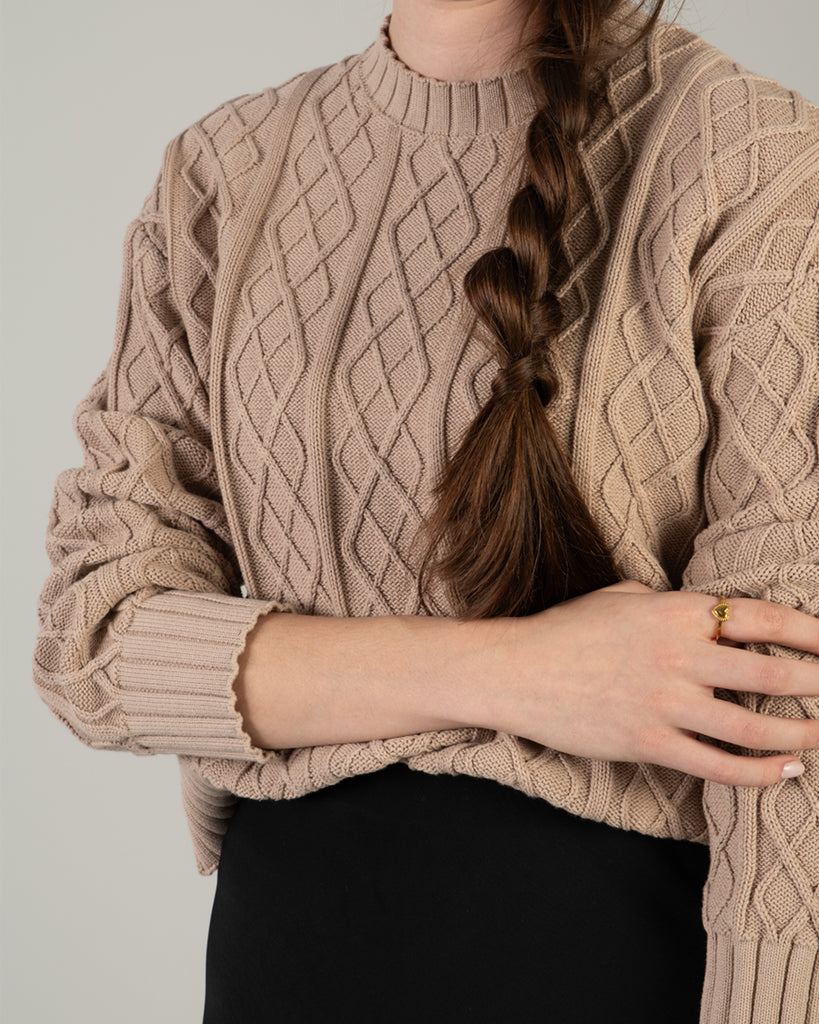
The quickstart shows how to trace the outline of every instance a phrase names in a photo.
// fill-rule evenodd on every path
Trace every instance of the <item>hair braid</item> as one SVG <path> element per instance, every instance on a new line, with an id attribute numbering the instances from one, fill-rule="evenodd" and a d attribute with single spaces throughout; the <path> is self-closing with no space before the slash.
<path id="1" fill-rule="evenodd" d="M 623 0 L 540 0 L 531 11 L 549 23 L 529 50 L 529 75 L 540 99 L 527 133 L 525 183 L 512 200 L 507 214 L 507 244 L 484 253 L 466 273 L 463 288 L 501 368 L 492 386 L 492 396 L 473 421 L 435 488 L 436 505 L 418 535 L 426 543 L 419 580 L 422 602 L 432 574 L 442 578 L 462 619 L 528 614 L 618 580 L 613 560 L 581 495 L 546 411 L 558 384 L 547 363 L 547 347 L 561 329 L 561 307 L 556 293 L 555 266 L 561 255 L 561 232 L 579 203 L 584 181 L 578 146 L 591 124 L 605 57 L 615 57 L 652 31 L 664 0 L 652 0 L 652 11 L 628 42 L 615 46 L 605 29 L 626 5 Z"/>

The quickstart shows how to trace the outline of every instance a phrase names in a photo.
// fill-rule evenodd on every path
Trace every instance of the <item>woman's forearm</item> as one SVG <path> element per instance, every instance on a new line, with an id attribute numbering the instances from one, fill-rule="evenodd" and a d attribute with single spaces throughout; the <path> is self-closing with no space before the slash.
<path id="1" fill-rule="evenodd" d="M 486 645 L 493 643 L 486 622 L 468 622 L 428 616 L 393 616 L 342 618 L 272 613 L 262 617 L 247 638 L 234 685 L 245 730 L 256 745 L 264 749 L 280 749 L 387 738 L 472 724 L 468 722 L 470 685 L 486 670 Z"/>
<path id="2" fill-rule="evenodd" d="M 819 724 L 800 713 L 790 717 L 764 714 L 715 698 L 714 685 L 743 692 L 799 697 L 819 695 L 819 666 L 810 661 L 779 659 L 714 643 L 713 596 L 686 592 L 656 592 L 635 581 L 622 581 L 529 616 L 470 620 L 428 616 L 340 618 L 269 613 L 256 624 L 240 657 L 236 703 L 252 742 L 266 750 L 379 739 L 471 725 L 509 733 L 564 753 L 605 760 L 647 762 L 733 786 L 767 786 L 804 771 L 791 752 L 819 747 Z M 722 636 L 737 643 L 768 642 L 819 655 L 819 634 L 815 617 L 762 600 L 731 598 L 733 613 Z M 736 754 L 697 739 L 699 735 L 760 751 L 785 751 L 767 756 Z"/>

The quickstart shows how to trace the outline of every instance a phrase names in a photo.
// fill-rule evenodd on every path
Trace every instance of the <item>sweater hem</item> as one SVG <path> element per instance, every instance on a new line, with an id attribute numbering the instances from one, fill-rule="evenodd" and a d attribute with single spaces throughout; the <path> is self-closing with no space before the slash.
<path id="1" fill-rule="evenodd" d="M 750 937 L 736 937 L 726 932 L 709 933 L 706 972 L 699 1024 L 801 1024 L 819 1019 L 819 948 L 816 944 Z"/>

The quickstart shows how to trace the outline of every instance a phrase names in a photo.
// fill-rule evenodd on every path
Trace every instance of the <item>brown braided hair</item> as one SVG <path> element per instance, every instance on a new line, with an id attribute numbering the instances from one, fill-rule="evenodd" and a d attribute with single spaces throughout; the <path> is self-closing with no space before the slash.
<path id="1" fill-rule="evenodd" d="M 506 244 L 482 254 L 464 277 L 464 292 L 502 369 L 493 382 L 491 397 L 471 424 L 433 492 L 436 504 L 417 536 L 425 546 L 419 574 L 419 594 L 423 606 L 433 576 L 443 581 L 459 617 L 466 619 L 532 614 L 569 598 L 615 582 L 619 578 L 610 553 L 575 483 L 568 460 L 546 414 L 557 383 L 546 362 L 547 347 L 562 327 L 554 270 L 561 258 L 561 231 L 577 208 L 583 185 L 578 145 L 588 129 L 602 93 L 603 69 L 653 31 L 665 0 L 644 0 L 635 7 L 629 0 L 529 0 L 528 18 L 536 18 L 540 34 L 521 52 L 539 102 L 527 133 L 523 186 L 509 203 Z M 635 29 L 617 42 L 608 29 L 646 6 Z"/>

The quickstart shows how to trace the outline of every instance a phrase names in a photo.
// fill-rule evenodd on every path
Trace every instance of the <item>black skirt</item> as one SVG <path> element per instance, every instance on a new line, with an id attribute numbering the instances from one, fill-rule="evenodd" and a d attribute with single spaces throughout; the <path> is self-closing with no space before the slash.
<path id="1" fill-rule="evenodd" d="M 280 1024 L 470 1022 L 490 1024 L 534 1020 L 564 1024 L 696 1024 L 705 965 L 705 936 L 701 921 L 702 890 L 708 869 L 708 849 L 694 843 L 649 837 L 581 819 L 491 780 L 459 776 L 430 776 L 397 764 L 293 800 L 240 800 L 224 840 L 208 936 L 204 1024 Z"/>

